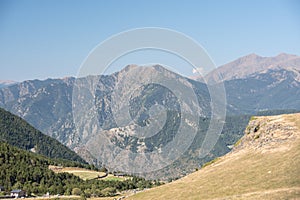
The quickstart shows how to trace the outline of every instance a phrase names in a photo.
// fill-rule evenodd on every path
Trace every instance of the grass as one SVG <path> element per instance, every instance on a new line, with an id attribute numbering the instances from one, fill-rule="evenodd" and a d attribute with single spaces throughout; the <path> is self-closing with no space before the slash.
<path id="1" fill-rule="evenodd" d="M 111 174 L 110 173 L 107 177 L 103 178 L 103 180 L 112 181 L 123 181 L 128 179 L 131 177 L 121 177 L 115 176 Z"/>
<path id="2" fill-rule="evenodd" d="M 251 116 L 250 121 L 256 120 L 258 118 L 255 116 Z"/>
<path id="3" fill-rule="evenodd" d="M 286 115 L 287 120 L 295 124 L 295 125 L 298 129 L 299 131 L 300 129 L 300 114 L 295 114 L 293 115 Z"/>
<path id="4" fill-rule="evenodd" d="M 50 169 L 57 173 L 60 173 L 65 172 L 74 174 L 75 176 L 79 176 L 80 178 L 84 180 L 88 180 L 98 178 L 98 176 L 102 176 L 106 174 L 104 172 L 100 172 L 86 169 L 73 167 L 63 167 L 53 166 L 49 166 Z"/>
<path id="5" fill-rule="evenodd" d="M 236 147 L 241 143 L 242 139 L 239 139 L 234 145 L 234 147 Z"/>
<path id="6" fill-rule="evenodd" d="M 256 150 L 249 148 L 232 153 L 220 158 L 214 165 L 209 165 L 202 169 L 174 182 L 133 195 L 128 199 L 167 199 L 244 199 L 271 199 L 299 199 L 300 191 L 300 126 L 300 114 L 292 116 L 288 115 L 282 115 L 283 120 L 295 123 L 299 129 L 295 137 L 287 142 L 276 144 L 272 150 L 268 151 Z"/>
<path id="7" fill-rule="evenodd" d="M 201 169 L 211 165 L 220 159 L 221 158 L 216 158 L 208 162 L 204 163 Z"/>
<path id="8" fill-rule="evenodd" d="M 85 180 L 89 180 L 99 178 L 97 177 L 105 175 L 105 173 L 81 168 L 71 167 L 63 167 L 53 166 L 49 166 L 49 168 L 53 171 L 57 173 L 60 173 L 65 172 L 75 174 L 73 175 L 78 176 L 82 179 Z M 128 179 L 132 177 L 121 177 L 115 176 L 111 174 L 108 174 L 107 176 L 100 179 L 98 180 L 115 181 L 123 181 Z"/>
<path id="9" fill-rule="evenodd" d="M 69 200 L 79 200 L 83 199 L 79 196 L 58 196 L 60 197 L 54 196 L 49 197 L 51 198 L 45 197 L 30 198 L 26 198 L 26 200 L 50 200 L 48 199 L 54 200 L 58 199 Z M 117 196 L 113 197 L 99 197 L 89 198 L 87 199 L 94 200 L 112 200 L 117 199 L 122 196 Z"/>

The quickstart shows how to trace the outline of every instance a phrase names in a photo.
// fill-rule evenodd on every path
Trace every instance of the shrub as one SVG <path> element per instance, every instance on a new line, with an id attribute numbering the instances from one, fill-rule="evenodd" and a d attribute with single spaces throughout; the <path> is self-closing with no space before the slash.
<path id="1" fill-rule="evenodd" d="M 72 195 L 79 195 L 77 196 L 81 195 L 81 190 L 78 188 L 73 188 L 72 191 Z"/>

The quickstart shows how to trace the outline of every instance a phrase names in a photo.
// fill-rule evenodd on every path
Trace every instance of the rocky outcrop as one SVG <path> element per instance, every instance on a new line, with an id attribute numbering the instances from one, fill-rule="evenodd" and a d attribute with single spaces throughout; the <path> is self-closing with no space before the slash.
<path id="1" fill-rule="evenodd" d="M 278 115 L 280 116 L 257 117 L 252 117 L 245 131 L 245 135 L 236 143 L 234 150 L 239 150 L 249 148 L 256 150 L 274 150 L 278 146 L 283 146 L 282 143 L 286 143 L 299 137 L 299 132 L 297 126 L 293 123 L 284 118 L 288 118 L 288 115 Z M 293 114 L 294 117 L 300 117 L 300 114 Z"/>

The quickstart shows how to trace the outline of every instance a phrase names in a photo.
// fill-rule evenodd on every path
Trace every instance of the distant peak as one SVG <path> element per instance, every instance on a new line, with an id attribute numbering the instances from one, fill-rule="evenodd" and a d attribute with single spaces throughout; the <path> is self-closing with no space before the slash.
<path id="1" fill-rule="evenodd" d="M 256 62 L 261 59 L 262 59 L 262 57 L 254 53 L 251 53 L 251 54 L 244 56 L 236 60 L 237 62 L 242 63 Z"/>
<path id="2" fill-rule="evenodd" d="M 252 53 L 246 56 L 247 57 L 262 57 L 254 53 Z"/>
<path id="3" fill-rule="evenodd" d="M 285 53 L 281 53 L 277 55 L 276 58 L 281 59 L 292 59 L 298 57 L 297 55 L 289 54 Z"/>
<path id="4" fill-rule="evenodd" d="M 13 84 L 18 82 L 11 80 L 0 80 L 0 84 Z"/>
<path id="5" fill-rule="evenodd" d="M 248 59 L 251 59 L 260 58 L 262 57 L 254 53 L 252 53 L 250 54 L 243 57 L 242 58 L 246 59 L 244 58 Z"/>
<path id="6" fill-rule="evenodd" d="M 137 64 L 130 64 L 126 66 L 119 72 L 127 72 L 133 69 L 135 69 L 139 67 Z"/>
<path id="7" fill-rule="evenodd" d="M 143 65 L 132 64 L 128 65 L 119 72 L 127 72 L 131 70 L 134 70 L 140 68 L 151 68 L 155 69 L 159 71 L 166 71 L 166 67 L 165 69 L 162 65 L 157 64 L 147 65 Z"/>

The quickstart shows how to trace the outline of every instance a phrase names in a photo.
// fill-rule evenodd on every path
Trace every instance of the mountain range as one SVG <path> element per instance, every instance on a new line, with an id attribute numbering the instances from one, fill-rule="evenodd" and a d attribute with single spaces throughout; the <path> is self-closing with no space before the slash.
<path id="1" fill-rule="evenodd" d="M 243 131 L 250 116 L 260 111 L 281 110 L 300 110 L 300 57 L 294 55 L 282 54 L 275 57 L 261 57 L 255 54 L 251 54 L 219 67 L 204 78 L 218 85 L 224 84 L 227 102 L 227 117 L 223 123 L 224 127 L 214 149 L 204 158 L 198 158 L 200 149 L 210 122 L 212 111 L 210 107 L 211 98 L 208 87 L 205 83 L 184 77 L 167 70 L 161 66 L 157 65 L 146 67 L 130 65 L 119 72 L 109 75 L 90 76 L 76 79 L 72 77 L 62 79 L 30 80 L 4 87 L 0 89 L 0 107 L 5 109 L 23 118 L 36 128 L 74 150 L 87 161 L 99 165 L 106 164 L 101 159 L 111 153 L 102 149 L 93 149 L 98 142 L 103 142 L 99 135 L 106 135 L 110 143 L 121 149 L 126 149 L 136 153 L 144 153 L 158 151 L 174 139 L 179 129 L 178 123 L 182 113 L 192 120 L 194 116 L 198 116 L 195 124 L 188 121 L 181 122 L 190 130 L 197 130 L 189 146 L 180 157 L 172 165 L 161 170 L 166 177 L 174 177 L 187 172 L 215 157 L 223 155 L 229 151 L 231 146 L 243 135 Z M 166 120 L 166 124 L 158 124 L 155 128 L 160 127 L 157 135 L 150 135 L 154 128 L 145 133 L 140 133 L 137 125 L 129 124 L 122 111 L 119 119 L 115 119 L 115 113 L 116 108 L 128 109 L 128 115 L 134 119 L 136 124 L 142 127 L 148 127 L 153 121 L 150 114 L 153 109 L 161 110 L 161 106 L 169 108 L 162 116 Z M 188 104 L 181 105 L 175 95 L 165 87 L 159 84 L 148 83 L 142 86 L 135 78 L 139 76 L 142 82 L 151 77 L 155 77 L 158 73 L 164 78 L 155 81 L 167 80 L 165 84 L 175 82 L 179 84 L 182 89 L 179 93 L 181 97 L 185 97 L 185 88 L 193 88 L 196 98 L 191 98 Z M 136 134 L 145 134 L 150 137 L 137 139 Z M 123 155 L 120 162 L 127 161 L 131 155 Z M 195 104 L 199 104 L 199 110 L 193 114 Z M 93 97 L 92 103 L 84 97 Z M 116 95 L 116 86 L 119 91 Z M 117 97 L 119 101 L 113 101 Z M 185 112 L 180 112 L 182 108 Z"/>

